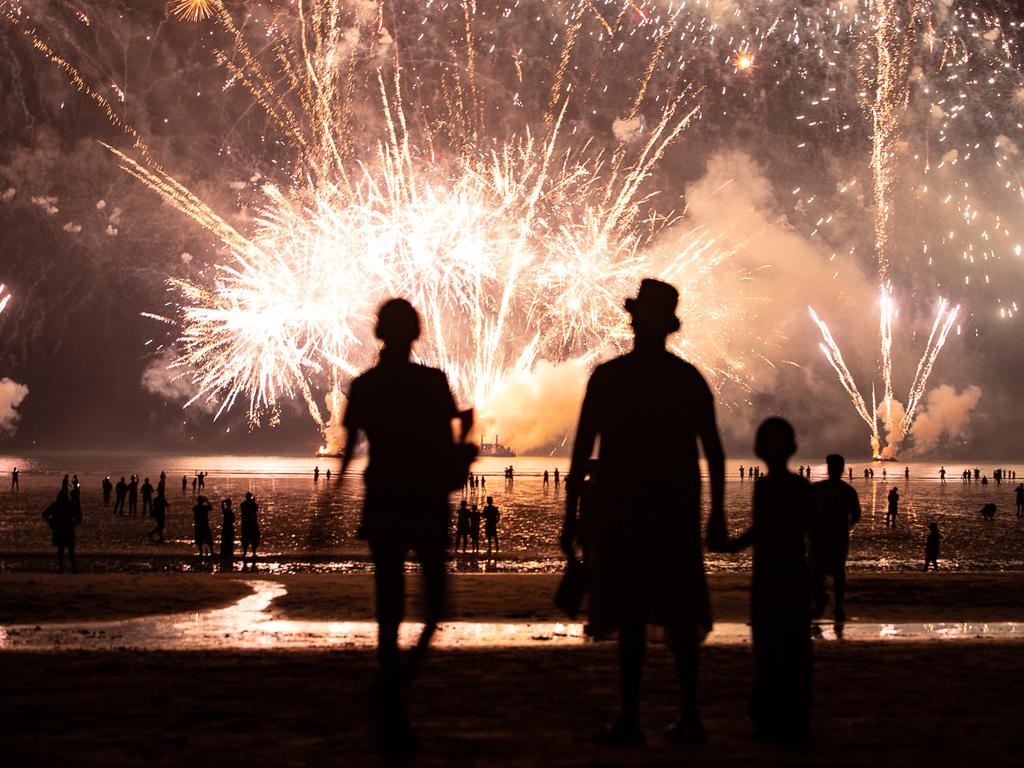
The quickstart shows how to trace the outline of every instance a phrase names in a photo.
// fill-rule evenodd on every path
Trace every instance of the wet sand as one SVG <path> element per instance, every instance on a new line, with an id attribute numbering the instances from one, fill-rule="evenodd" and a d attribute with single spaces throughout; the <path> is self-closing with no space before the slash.
<path id="1" fill-rule="evenodd" d="M 435 652 L 409 692 L 410 710 L 421 736 L 422 749 L 409 766 L 768 765 L 1002 766 L 1019 764 L 1018 688 L 1024 669 L 1020 645 L 964 642 L 917 645 L 837 644 L 816 647 L 814 741 L 804 750 L 765 746 L 750 740 L 746 709 L 751 670 L 749 648 L 716 646 L 702 651 L 701 700 L 710 743 L 702 747 L 672 747 L 660 739 L 660 727 L 672 718 L 675 687 L 666 650 L 652 646 L 645 674 L 644 707 L 650 746 L 633 752 L 593 746 L 588 736 L 616 707 L 616 651 L 612 644 L 564 649 Z M 375 752 L 366 704 L 375 661 L 372 651 L 333 652 L 0 654 L 0 675 L 6 691 L 0 702 L 5 764 L 148 765 L 387 765 Z"/>
<path id="2" fill-rule="evenodd" d="M 275 619 L 308 621 L 369 620 L 373 618 L 373 583 L 371 574 L 326 574 L 266 575 L 256 572 L 226 574 L 0 574 L 0 624 L 101 621 L 170 613 L 179 613 L 224 607 L 251 592 L 242 580 L 268 578 L 285 585 L 287 593 L 271 602 L 269 609 Z M 847 611 L 852 622 L 975 622 L 1024 621 L 1024 573 L 992 573 L 941 572 L 937 573 L 852 574 L 848 581 Z M 456 621 L 505 620 L 557 621 L 564 618 L 551 603 L 558 577 L 551 574 L 457 574 L 450 577 L 451 595 L 449 618 Z M 749 609 L 749 574 L 712 574 L 709 579 L 716 621 L 746 621 Z M 418 616 L 419 579 L 411 573 L 407 580 L 410 619 Z"/>

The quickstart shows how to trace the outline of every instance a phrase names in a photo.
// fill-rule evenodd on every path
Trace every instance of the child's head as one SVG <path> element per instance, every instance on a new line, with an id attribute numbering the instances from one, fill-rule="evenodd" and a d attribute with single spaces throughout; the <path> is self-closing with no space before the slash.
<path id="1" fill-rule="evenodd" d="M 937 523 L 933 522 L 929 524 L 929 528 L 930 532 L 937 533 L 938 533 L 939 529 Z"/>
<path id="2" fill-rule="evenodd" d="M 773 417 L 764 421 L 758 429 L 755 442 L 755 454 L 771 466 L 785 465 L 786 461 L 794 454 L 797 448 L 794 431 L 789 422 L 779 417 Z"/>

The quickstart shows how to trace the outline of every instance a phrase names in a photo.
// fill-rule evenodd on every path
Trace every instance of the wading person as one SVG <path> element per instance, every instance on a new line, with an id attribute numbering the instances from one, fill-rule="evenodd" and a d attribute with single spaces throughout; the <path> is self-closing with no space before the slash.
<path id="1" fill-rule="evenodd" d="M 142 500 L 142 512 L 143 516 L 153 517 L 153 498 L 154 488 L 147 476 L 141 488 Z"/>
<path id="2" fill-rule="evenodd" d="M 154 520 L 154 528 L 147 534 L 152 541 L 155 535 L 157 543 L 164 543 L 164 533 L 166 517 L 166 512 L 169 507 L 163 487 L 159 487 L 151 505 L 151 516 Z"/>
<path id="3" fill-rule="evenodd" d="M 213 537 L 210 522 L 210 514 L 212 507 L 205 496 L 199 495 L 192 509 L 194 518 L 194 539 L 200 558 L 205 554 L 212 556 L 214 549 Z"/>
<path id="4" fill-rule="evenodd" d="M 493 497 L 488 496 L 485 501 L 487 502 L 482 511 L 488 554 L 492 554 L 492 546 L 494 553 L 498 551 L 499 543 L 497 526 L 500 517 L 500 513 L 498 509 L 493 503 Z"/>
<path id="5" fill-rule="evenodd" d="M 102 482 L 102 502 L 104 506 L 109 506 L 113 487 L 112 483 L 109 476 L 106 476 Z"/>
<path id="6" fill-rule="evenodd" d="M 420 335 L 420 317 L 408 301 L 392 298 L 379 308 L 375 332 L 383 344 L 377 364 L 352 382 L 343 423 L 347 433 L 340 476 L 343 480 L 361 431 L 369 442 L 369 462 L 365 474 L 365 498 L 361 531 L 368 541 L 374 565 L 380 675 L 375 712 L 382 745 L 393 751 L 405 752 L 415 748 L 415 734 L 404 713 L 400 688 L 423 656 L 442 616 L 445 597 L 445 566 L 449 521 L 448 491 L 465 486 L 470 462 L 454 471 L 458 449 L 452 437 L 452 420 L 461 415 L 463 439 L 471 426 L 471 412 L 458 413 L 444 372 L 411 362 L 412 345 Z M 411 549 L 421 564 L 425 605 L 423 629 L 403 668 L 398 647 L 398 631 L 404 615 L 404 562 Z"/>
<path id="7" fill-rule="evenodd" d="M 220 550 L 220 559 L 222 563 L 222 567 L 230 567 L 233 562 L 234 555 L 235 523 L 235 514 L 232 507 L 232 498 L 224 498 L 221 503 L 222 520 Z"/>
<path id="8" fill-rule="evenodd" d="M 75 529 L 82 521 L 81 507 L 73 504 L 66 490 L 62 489 L 58 494 L 54 503 L 47 507 L 42 516 L 51 529 L 52 537 L 52 544 L 57 548 L 57 569 L 58 573 L 63 573 L 64 552 L 67 551 L 69 563 L 73 573 L 77 573 L 77 566 L 75 556 Z"/>
<path id="9" fill-rule="evenodd" d="M 698 463 L 698 441 L 709 464 L 712 509 L 723 515 L 724 457 L 717 429 L 711 392 L 698 370 L 666 349 L 666 338 L 681 327 L 675 313 L 679 294 L 673 286 L 657 280 L 642 280 L 637 297 L 625 301 L 635 337 L 633 351 L 598 366 L 589 380 L 577 430 L 567 488 L 565 521 L 561 537 L 562 550 L 572 559 L 578 543 L 586 549 L 589 598 L 589 624 L 596 635 L 618 630 L 620 651 L 622 712 L 618 719 L 595 734 L 598 741 L 627 746 L 641 745 L 645 739 L 638 712 L 641 672 L 646 650 L 646 625 L 659 625 L 667 630 L 681 685 L 680 717 L 665 733 L 671 740 L 699 742 L 705 739 L 697 708 L 698 647 L 712 626 L 700 531 L 700 473 Z M 579 531 L 577 506 L 596 439 L 600 438 L 600 472 L 590 494 L 586 532 Z M 675 479 L 671 485 L 661 481 L 667 476 Z"/>
<path id="10" fill-rule="evenodd" d="M 260 530 L 258 522 L 258 506 L 251 492 L 246 492 L 244 501 L 240 504 L 241 522 L 241 537 L 243 566 L 245 561 L 247 551 L 251 549 L 252 562 L 255 566 L 257 548 L 260 542 Z"/>
<path id="11" fill-rule="evenodd" d="M 887 511 L 885 521 L 886 526 L 895 527 L 898 513 L 899 494 L 897 489 L 894 487 L 889 492 L 887 496 Z"/>
<path id="12" fill-rule="evenodd" d="M 829 598 L 824 587 L 826 577 L 832 577 L 835 605 L 834 615 L 837 621 L 842 622 L 846 617 L 843 605 L 845 593 L 846 571 L 850 528 L 859 521 L 861 514 L 859 496 L 853 487 L 843 481 L 845 459 L 841 455 L 833 454 L 826 457 L 828 479 L 815 483 L 812 487 L 816 503 L 816 509 L 810 553 L 812 584 L 812 594 L 814 598 L 813 617 L 821 617 Z"/>
<path id="13" fill-rule="evenodd" d="M 769 741 L 798 742 L 807 739 L 811 694 L 812 656 L 810 633 L 809 577 L 806 556 L 807 540 L 813 526 L 815 507 L 814 495 L 808 482 L 787 470 L 787 461 L 796 451 L 795 435 L 790 424 L 781 418 L 769 418 L 758 428 L 755 445 L 755 454 L 766 462 L 769 472 L 755 483 L 751 526 L 736 539 L 729 539 L 723 513 L 714 510 L 709 525 L 709 540 L 715 550 L 734 552 L 753 546 L 753 567 L 751 593 L 752 644 L 755 667 L 751 711 L 756 737 Z"/>

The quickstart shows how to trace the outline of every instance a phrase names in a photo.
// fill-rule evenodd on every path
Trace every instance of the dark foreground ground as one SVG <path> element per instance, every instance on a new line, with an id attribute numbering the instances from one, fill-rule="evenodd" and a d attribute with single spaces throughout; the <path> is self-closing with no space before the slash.
<path id="1" fill-rule="evenodd" d="M 1024 677 L 1024 647 L 990 642 L 929 642 L 896 644 L 829 644 L 816 647 L 814 742 L 805 750 L 764 747 L 750 740 L 745 706 L 751 671 L 748 647 L 715 647 L 703 650 L 701 694 L 710 740 L 704 747 L 670 747 L 660 739 L 660 727 L 672 717 L 675 690 L 666 650 L 653 646 L 646 674 L 645 706 L 650 747 L 632 752 L 591 745 L 588 735 L 616 706 L 616 651 L 610 643 L 580 648 L 435 652 L 410 692 L 410 710 L 421 734 L 422 750 L 408 765 L 439 766 L 762 765 L 990 766 L 1021 765 L 1020 687 Z M 4 766 L 81 765 L 384 765 L 374 749 L 366 704 L 375 658 L 368 652 L 149 653 L 115 651 L 99 653 L 0 653 L 0 761 Z"/>

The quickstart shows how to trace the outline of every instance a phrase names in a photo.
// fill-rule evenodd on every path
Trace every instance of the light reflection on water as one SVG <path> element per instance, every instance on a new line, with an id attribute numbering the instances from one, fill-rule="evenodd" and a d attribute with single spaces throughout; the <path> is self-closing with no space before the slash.
<path id="1" fill-rule="evenodd" d="M 288 592 L 282 583 L 270 580 L 244 582 L 254 591 L 226 608 L 187 614 L 177 614 L 119 621 L 0 627 L 0 650 L 107 650 L 125 648 L 145 650 L 296 650 L 330 648 L 367 649 L 375 646 L 377 625 L 369 621 L 298 621 L 274 618 L 268 610 L 272 602 Z M 578 646 L 590 641 L 581 622 L 451 622 L 440 625 L 434 644 L 443 648 L 499 648 L 557 646 Z M 996 639 L 1002 641 L 1024 640 L 1024 622 L 996 622 L 992 623 L 909 623 L 895 624 L 849 623 L 841 627 L 820 624 L 815 637 L 827 641 L 907 641 Z M 741 622 L 718 623 L 706 642 L 713 645 L 735 645 L 749 642 L 750 628 Z M 414 643 L 421 626 L 415 623 L 402 624 L 400 639 L 404 646 Z"/>

